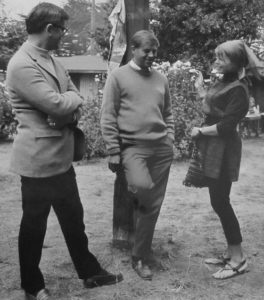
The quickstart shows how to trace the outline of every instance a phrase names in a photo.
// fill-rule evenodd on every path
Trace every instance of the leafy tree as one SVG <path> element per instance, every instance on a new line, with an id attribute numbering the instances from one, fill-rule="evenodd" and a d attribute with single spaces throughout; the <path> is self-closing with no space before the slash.
<path id="1" fill-rule="evenodd" d="M 94 13 L 95 24 L 94 25 L 94 29 L 91 28 L 91 24 L 92 6 L 91 2 L 86 0 L 69 0 L 64 6 L 65 11 L 70 15 L 69 25 L 70 31 L 65 35 L 61 49 L 56 53 L 59 55 L 72 55 L 88 53 L 91 47 L 91 45 L 95 48 L 95 52 L 104 52 L 109 46 L 109 39 L 111 27 L 109 22 L 108 17 L 114 5 L 114 0 L 112 0 L 108 3 L 100 5 L 96 5 Z"/>
<path id="2" fill-rule="evenodd" d="M 108 19 L 115 5 L 116 1 L 114 0 L 110 0 L 109 2 L 102 5 L 101 7 L 102 19 L 101 24 L 98 24 L 95 31 L 94 37 L 97 43 L 100 47 L 102 51 L 101 52 L 101 53 L 105 59 L 107 59 L 109 54 L 109 49 L 110 45 L 109 40 L 112 27 Z"/>
<path id="3" fill-rule="evenodd" d="M 261 13 L 263 16 L 264 6 L 263 1 L 257 0 L 182 0 L 163 0 L 158 9 L 152 10 L 152 27 L 160 41 L 159 55 L 160 59 L 172 62 L 180 60 L 188 59 L 201 70 L 208 71 L 214 54 L 214 49 L 218 44 L 227 40 L 236 39 L 244 39 L 249 42 L 253 39 L 257 37 L 257 31 L 258 25 L 261 20 Z"/>

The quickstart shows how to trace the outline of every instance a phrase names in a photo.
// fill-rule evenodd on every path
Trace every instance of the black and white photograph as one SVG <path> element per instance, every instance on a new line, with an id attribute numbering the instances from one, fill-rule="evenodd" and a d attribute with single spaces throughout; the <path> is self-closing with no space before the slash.
<path id="1" fill-rule="evenodd" d="M 0 300 L 264 300 L 264 207 L 262 179 L 264 168 L 264 0 L 0 0 L 0 293 Z"/>

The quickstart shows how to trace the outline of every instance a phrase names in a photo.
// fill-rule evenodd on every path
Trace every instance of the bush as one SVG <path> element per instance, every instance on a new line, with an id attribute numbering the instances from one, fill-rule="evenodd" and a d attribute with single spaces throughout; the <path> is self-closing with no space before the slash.
<path id="1" fill-rule="evenodd" d="M 102 101 L 102 89 L 104 85 L 105 81 L 104 76 L 97 76 L 96 79 L 98 83 L 98 93 L 94 99 L 87 99 L 82 107 L 82 115 L 81 119 L 79 123 L 79 127 L 83 130 L 86 138 L 86 154 L 84 158 L 89 159 L 93 157 L 105 157 L 107 154 L 106 148 L 103 140 L 100 125 L 100 113 Z"/>
<path id="2" fill-rule="evenodd" d="M 105 145 L 102 137 L 100 125 L 100 112 L 102 100 L 101 97 L 97 97 L 93 99 L 88 99 L 85 103 L 82 108 L 83 110 L 83 114 L 81 119 L 79 123 L 80 128 L 82 129 L 85 135 L 86 139 L 86 153 L 85 158 L 89 159 L 90 158 L 100 156 L 98 157 L 103 157 L 107 155 Z"/>
<path id="3" fill-rule="evenodd" d="M 15 120 L 15 116 L 12 110 L 8 95 L 3 84 L 0 83 L 0 139 L 5 139 L 9 137 L 14 135 L 16 132 L 17 121 Z"/>
<path id="4" fill-rule="evenodd" d="M 196 89 L 194 85 L 196 78 L 199 76 L 200 72 L 192 67 L 189 62 L 184 62 L 178 61 L 172 65 L 166 62 L 158 65 L 154 65 L 154 67 L 167 76 L 169 82 L 172 104 L 172 108 L 175 124 L 175 159 L 181 159 L 190 157 L 192 146 L 192 141 L 190 135 L 190 130 L 193 126 L 197 126 L 201 125 L 203 119 L 203 115 L 201 111 L 201 100 L 197 96 Z"/>

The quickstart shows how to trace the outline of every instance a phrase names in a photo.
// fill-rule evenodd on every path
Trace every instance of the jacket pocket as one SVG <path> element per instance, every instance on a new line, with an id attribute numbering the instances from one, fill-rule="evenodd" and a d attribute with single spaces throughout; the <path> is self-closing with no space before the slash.
<path id="1" fill-rule="evenodd" d="M 41 138 L 56 137 L 60 137 L 62 136 L 62 132 L 60 130 L 52 129 L 36 129 L 34 130 L 35 138 Z"/>

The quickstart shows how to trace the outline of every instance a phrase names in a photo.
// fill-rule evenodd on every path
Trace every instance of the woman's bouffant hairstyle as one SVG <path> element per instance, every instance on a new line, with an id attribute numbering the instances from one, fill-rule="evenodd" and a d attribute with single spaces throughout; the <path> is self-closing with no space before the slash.
<path id="1" fill-rule="evenodd" d="M 142 43 L 146 41 L 150 41 L 152 45 L 154 45 L 159 46 L 159 42 L 157 38 L 152 31 L 146 30 L 140 30 L 135 33 L 131 39 L 131 46 L 135 48 L 139 48 L 142 44 Z"/>
<path id="2" fill-rule="evenodd" d="M 61 8 L 51 3 L 43 2 L 33 8 L 29 15 L 25 17 L 26 29 L 28 33 L 29 34 L 40 33 L 43 31 L 47 24 L 61 25 L 66 21 L 69 19 L 69 15 Z"/>

